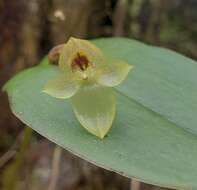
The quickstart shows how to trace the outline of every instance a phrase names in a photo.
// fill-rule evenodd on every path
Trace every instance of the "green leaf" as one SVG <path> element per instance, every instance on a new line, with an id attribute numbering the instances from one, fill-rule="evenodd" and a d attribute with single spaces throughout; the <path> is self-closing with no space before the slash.
<path id="1" fill-rule="evenodd" d="M 162 186 L 180 189 L 193 189 L 197 188 L 197 101 L 197 66 L 196 62 L 172 51 L 161 48 L 152 47 L 133 40 L 117 38 L 112 38 L 108 39 L 100 39 L 93 42 L 103 50 L 106 55 L 119 59 L 123 59 L 135 67 L 126 80 L 119 86 L 116 89 L 118 95 L 117 112 L 112 128 L 105 138 L 101 140 L 85 131 L 76 119 L 70 105 L 67 101 L 53 98 L 41 92 L 45 83 L 50 79 L 57 75 L 56 67 L 44 64 L 25 71 L 19 74 L 7 83 L 5 87 L 8 93 L 12 110 L 18 118 L 44 136 L 68 150 L 91 162 L 103 167 L 117 172 L 128 177 L 133 177 L 145 182 Z"/>
<path id="2" fill-rule="evenodd" d="M 112 59 L 107 59 L 105 63 L 100 66 L 99 65 L 98 72 L 98 77 L 97 79 L 98 83 L 102 85 L 111 87 L 119 85 L 127 76 L 129 72 L 129 71 L 134 67 L 130 65 L 123 61 L 116 60 Z"/>
<path id="3" fill-rule="evenodd" d="M 72 103 L 74 111 L 75 114 L 82 126 L 88 130 L 91 133 L 97 136 L 102 139 L 106 134 L 108 132 L 112 125 L 113 120 L 115 116 L 116 100 L 112 89 L 110 88 L 97 85 L 93 85 L 91 84 L 89 85 L 84 85 L 72 98 Z"/>

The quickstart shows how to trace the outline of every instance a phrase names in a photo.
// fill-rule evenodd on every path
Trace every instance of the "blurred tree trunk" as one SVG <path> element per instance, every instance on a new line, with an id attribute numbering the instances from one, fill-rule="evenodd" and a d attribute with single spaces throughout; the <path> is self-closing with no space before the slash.
<path id="1" fill-rule="evenodd" d="M 126 0 L 130 3 L 128 8 L 130 19 L 127 23 L 128 32 L 128 36 L 134 38 L 147 42 L 151 44 L 160 45 L 173 49 L 193 58 L 197 60 L 197 51 L 196 53 L 197 45 L 197 14 L 196 10 L 197 6 L 197 0 L 174 0 L 170 1 L 158 0 Z"/>

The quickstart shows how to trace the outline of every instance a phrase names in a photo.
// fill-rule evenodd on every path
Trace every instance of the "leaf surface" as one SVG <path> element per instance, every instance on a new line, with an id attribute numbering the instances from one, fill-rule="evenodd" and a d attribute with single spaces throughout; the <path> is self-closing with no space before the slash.
<path id="1" fill-rule="evenodd" d="M 133 177 L 145 182 L 162 186 L 180 189 L 197 189 L 197 82 L 197 66 L 196 62 L 172 51 L 161 48 L 152 47 L 133 40 L 118 38 L 112 38 L 108 39 L 98 39 L 93 42 L 103 50 L 105 54 L 118 59 L 126 61 L 134 67 L 127 80 L 121 85 L 116 88 L 118 101 L 116 117 L 111 130 L 103 140 L 98 139 L 84 130 L 76 119 L 72 110 L 71 105 L 68 101 L 53 98 L 41 92 L 45 84 L 50 79 L 58 74 L 57 68 L 51 65 L 43 64 L 24 71 L 8 82 L 5 88 L 8 93 L 12 110 L 16 116 L 39 133 L 54 142 L 77 155 L 97 165 L 117 172 L 128 177 Z"/>

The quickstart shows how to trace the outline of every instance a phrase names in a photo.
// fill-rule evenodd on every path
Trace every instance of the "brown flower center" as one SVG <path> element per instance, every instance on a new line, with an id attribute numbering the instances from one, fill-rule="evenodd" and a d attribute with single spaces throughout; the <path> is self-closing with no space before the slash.
<path id="1" fill-rule="evenodd" d="M 71 67 L 74 72 L 76 69 L 81 69 L 79 70 L 84 71 L 89 67 L 90 63 L 87 57 L 86 56 L 79 53 L 77 53 L 76 57 L 72 60 Z"/>

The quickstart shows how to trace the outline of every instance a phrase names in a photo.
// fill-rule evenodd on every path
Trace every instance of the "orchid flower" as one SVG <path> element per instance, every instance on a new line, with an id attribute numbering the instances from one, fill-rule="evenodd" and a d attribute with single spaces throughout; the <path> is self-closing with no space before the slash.
<path id="1" fill-rule="evenodd" d="M 65 99 L 70 98 L 74 113 L 79 122 L 86 130 L 102 139 L 107 133 L 111 127 L 115 117 L 116 107 L 116 96 L 113 87 L 119 85 L 127 76 L 132 67 L 132 66 L 121 60 L 112 59 L 105 56 L 101 50 L 92 43 L 88 41 L 71 37 L 66 44 L 63 45 L 60 53 L 58 65 L 59 69 L 58 74 L 55 78 L 48 81 L 43 90 L 46 93 L 56 98 Z"/>

